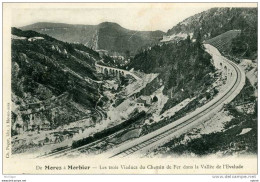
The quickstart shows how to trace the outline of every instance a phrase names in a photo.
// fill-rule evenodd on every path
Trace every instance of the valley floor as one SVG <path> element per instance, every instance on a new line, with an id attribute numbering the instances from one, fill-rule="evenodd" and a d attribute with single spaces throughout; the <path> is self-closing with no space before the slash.
<path id="1" fill-rule="evenodd" d="M 169 109 L 163 109 L 170 97 L 163 93 L 164 85 L 160 84 L 150 95 L 140 94 L 143 89 L 154 80 L 158 79 L 158 74 L 146 74 L 138 71 L 132 72 L 142 78 L 137 80 L 129 76 L 127 81 L 124 85 L 122 80 L 110 75 L 106 76 L 101 83 L 103 87 L 99 87 L 99 98 L 94 110 L 94 112 L 88 111 L 75 103 L 72 103 L 74 107 L 83 112 L 88 113 L 88 117 L 66 124 L 50 130 L 38 130 L 23 132 L 12 137 L 13 148 L 12 148 L 14 156 L 18 157 L 22 155 L 29 157 L 37 157 L 57 153 L 62 154 L 62 151 L 71 151 L 65 154 L 68 157 L 91 156 L 110 151 L 126 143 L 150 133 L 189 114 L 193 111 L 209 102 L 219 94 L 223 93 L 232 80 L 223 75 L 222 71 L 219 70 L 208 75 L 212 83 L 203 87 L 200 95 L 191 96 L 188 98 L 183 98 L 179 103 L 173 104 Z M 256 103 L 250 102 L 251 96 L 256 97 L 257 78 L 256 64 L 249 60 L 243 60 L 241 64 L 245 71 L 248 78 L 246 86 L 239 95 L 232 103 L 228 104 L 219 112 L 215 116 L 189 131 L 180 135 L 169 142 L 158 148 L 145 154 L 145 157 L 163 157 L 180 155 L 195 156 L 214 154 L 221 156 L 246 153 L 250 152 L 255 153 L 257 148 L 254 146 L 256 139 Z M 91 143 L 84 143 L 85 140 L 90 138 L 109 129 L 125 123 L 143 111 L 146 113 L 144 117 L 137 118 L 135 122 L 123 128 L 121 128 L 113 133 Z M 79 141 L 83 142 L 79 150 L 72 145 Z M 252 140 L 248 141 L 249 136 Z"/>

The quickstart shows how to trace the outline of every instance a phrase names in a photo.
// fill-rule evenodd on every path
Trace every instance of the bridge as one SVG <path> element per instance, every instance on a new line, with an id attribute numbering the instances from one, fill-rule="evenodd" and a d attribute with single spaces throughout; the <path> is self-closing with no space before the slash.
<path id="1" fill-rule="evenodd" d="M 233 66 L 229 63 L 230 61 L 221 55 L 217 48 L 216 48 L 209 44 L 204 44 L 204 48 L 205 47 L 207 51 L 212 57 L 213 64 L 215 68 L 222 71 L 222 77 L 228 79 L 232 78 L 234 74 L 235 70 Z"/>
<path id="2" fill-rule="evenodd" d="M 120 75 L 123 76 L 129 75 L 133 77 L 137 80 L 141 80 L 142 79 L 133 73 L 129 71 L 117 68 L 110 67 L 106 66 L 100 65 L 96 63 L 95 65 L 96 67 L 97 72 L 102 73 L 106 75 L 111 75 L 119 77 Z"/>
<path id="3" fill-rule="evenodd" d="M 103 156 L 109 158 L 118 158 L 136 156 L 142 156 L 146 153 L 153 150 L 158 147 L 170 141 L 175 138 L 199 125 L 203 122 L 210 119 L 218 112 L 222 109 L 224 105 L 230 102 L 239 94 L 243 87 L 245 83 L 245 74 L 243 70 L 237 65 L 231 61 L 222 56 L 216 48 L 208 44 L 204 44 L 207 52 L 212 56 L 212 60 L 215 67 L 221 71 L 223 76 L 227 81 L 225 85 L 225 90 L 221 92 L 214 98 L 210 101 L 201 107 L 181 118 L 171 123 L 148 134 L 132 140 L 126 142 L 118 146 L 116 146 L 100 154 Z M 102 140 L 91 143 L 74 149 L 70 148 L 60 151 L 41 156 L 39 158 L 54 157 L 63 157 L 72 153 L 75 152 L 83 151 L 96 144 L 102 142 Z M 96 68 L 103 73 L 108 72 L 117 72 L 117 74 L 129 74 L 133 76 L 134 74 L 130 72 L 125 70 L 98 65 L 96 63 Z"/>
<path id="4" fill-rule="evenodd" d="M 243 87 L 245 83 L 245 74 L 243 70 L 237 65 L 231 61 L 222 56 L 218 50 L 214 47 L 208 44 L 204 44 L 206 50 L 212 57 L 214 66 L 218 69 L 222 71 L 223 77 L 227 80 L 225 90 L 217 95 L 217 96 L 207 103 L 201 107 L 181 118 L 165 126 L 146 135 L 142 136 L 138 138 L 125 143 L 117 147 L 107 151 L 104 155 L 110 158 L 115 158 L 130 157 L 134 155 L 141 156 L 148 152 L 153 150 L 158 147 L 166 143 L 197 126 L 203 122 L 209 119 L 222 109 L 224 105 L 230 102 L 239 94 Z"/>

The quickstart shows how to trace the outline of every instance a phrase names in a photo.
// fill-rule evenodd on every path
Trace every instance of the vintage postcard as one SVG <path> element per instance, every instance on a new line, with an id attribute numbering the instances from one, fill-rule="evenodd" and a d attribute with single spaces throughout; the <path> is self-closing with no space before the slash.
<path id="1" fill-rule="evenodd" d="M 257 128 L 258 48 L 258 10 L 257 3 L 3 3 L 3 150 L 3 174 L 237 174 L 256 175 L 257 171 L 258 132 Z"/>

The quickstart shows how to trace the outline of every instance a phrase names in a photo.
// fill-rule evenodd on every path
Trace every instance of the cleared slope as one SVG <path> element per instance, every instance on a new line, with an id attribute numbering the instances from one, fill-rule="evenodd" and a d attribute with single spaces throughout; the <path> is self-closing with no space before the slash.
<path id="1" fill-rule="evenodd" d="M 228 31 L 211 39 L 206 40 L 205 43 L 208 44 L 209 44 L 215 47 L 221 52 L 227 52 L 227 53 L 231 51 L 232 40 L 236 37 L 240 35 L 241 31 L 239 30 L 231 30 L 229 31 Z"/>

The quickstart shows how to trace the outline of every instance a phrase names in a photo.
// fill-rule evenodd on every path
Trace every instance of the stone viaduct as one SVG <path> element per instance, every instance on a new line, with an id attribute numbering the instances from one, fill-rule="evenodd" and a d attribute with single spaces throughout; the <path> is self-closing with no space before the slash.
<path id="1" fill-rule="evenodd" d="M 120 75 L 124 76 L 129 75 L 133 77 L 137 80 L 138 80 L 142 79 L 133 73 L 129 71 L 117 68 L 110 67 L 97 64 L 95 64 L 97 72 L 102 73 L 106 75 L 113 75 L 119 77 Z"/>
<path id="2" fill-rule="evenodd" d="M 230 64 L 229 63 L 228 64 L 229 60 L 222 56 L 216 48 L 208 44 L 204 44 L 205 47 L 211 55 L 213 59 L 213 65 L 214 65 L 216 69 L 218 69 L 222 71 L 222 76 L 227 79 L 231 78 L 235 71 L 234 67 Z"/>
<path id="3" fill-rule="evenodd" d="M 214 47 L 208 44 L 204 44 L 204 45 L 207 50 L 211 55 L 213 59 L 213 65 L 214 65 L 216 69 L 218 69 L 222 71 L 222 77 L 227 79 L 228 81 L 234 74 L 235 70 L 233 66 L 230 63 L 229 65 L 229 60 L 222 56 L 218 50 Z M 106 75 L 113 75 L 118 77 L 121 75 L 123 76 L 130 75 L 136 79 L 136 80 L 140 80 L 141 78 L 136 75 L 132 72 L 125 70 L 117 68 L 110 67 L 97 64 L 95 64 L 97 72 L 102 73 Z"/>

